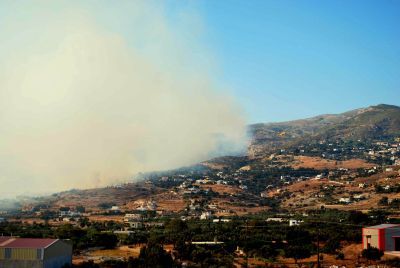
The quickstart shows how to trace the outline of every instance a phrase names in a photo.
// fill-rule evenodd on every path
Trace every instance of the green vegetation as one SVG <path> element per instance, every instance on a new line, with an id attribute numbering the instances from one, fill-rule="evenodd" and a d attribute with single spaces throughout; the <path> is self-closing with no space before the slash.
<path id="1" fill-rule="evenodd" d="M 128 235 L 115 235 L 113 231 L 121 229 L 121 224 L 110 221 L 102 223 L 91 222 L 84 218 L 73 225 L 68 223 L 55 228 L 45 224 L 26 224 L 21 222 L 5 223 L 0 223 L 0 233 L 9 234 L 25 237 L 51 237 L 71 240 L 76 253 L 92 247 L 113 248 L 119 245 L 125 245 L 144 244 L 138 258 L 121 261 L 109 261 L 99 265 L 87 262 L 78 267 L 177 267 L 179 263 L 184 262 L 188 263 L 189 267 L 232 267 L 236 249 L 242 250 L 247 257 L 258 258 L 273 263 L 279 255 L 293 259 L 296 263 L 301 260 L 317 253 L 317 240 L 321 242 L 320 252 L 335 254 L 339 260 L 345 256 L 340 252 L 342 243 L 361 243 L 361 226 L 372 225 L 385 221 L 385 213 L 378 211 L 374 211 L 369 214 L 365 214 L 355 211 L 348 212 L 344 211 L 323 209 L 308 212 L 308 217 L 297 215 L 305 221 L 299 226 L 290 227 L 287 223 L 273 222 L 267 222 L 264 214 L 233 218 L 230 222 L 214 223 L 210 221 L 200 221 L 196 220 L 182 221 L 176 218 L 164 219 L 164 226 L 145 227 L 137 229 Z M 365 258 L 372 260 L 377 259 L 375 252 L 370 251 L 364 251 Z M 194 241 L 221 241 L 221 244 L 197 245 Z M 164 250 L 162 245 L 173 245 L 174 251 L 170 254 Z M 168 266 L 157 266 L 161 264 Z"/>
<path id="2" fill-rule="evenodd" d="M 379 248 L 372 247 L 367 248 L 369 249 L 364 249 L 362 252 L 362 256 L 368 260 L 371 261 L 371 260 L 374 261 L 380 260 L 384 253 L 383 251 L 378 249 Z"/>

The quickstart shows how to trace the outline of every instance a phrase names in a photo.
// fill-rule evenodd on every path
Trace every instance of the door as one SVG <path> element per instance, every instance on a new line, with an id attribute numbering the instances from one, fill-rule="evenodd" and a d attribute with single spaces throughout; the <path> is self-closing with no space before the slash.
<path id="1" fill-rule="evenodd" d="M 395 242 L 394 240 L 395 244 L 395 251 L 400 251 L 400 237 L 396 237 L 394 238 Z"/>

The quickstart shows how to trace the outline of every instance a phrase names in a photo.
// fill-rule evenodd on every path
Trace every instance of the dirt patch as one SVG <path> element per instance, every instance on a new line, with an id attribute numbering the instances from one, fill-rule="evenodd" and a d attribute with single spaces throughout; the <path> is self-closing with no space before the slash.
<path id="1" fill-rule="evenodd" d="M 368 168 L 373 168 L 374 164 L 369 163 L 364 160 L 360 159 L 353 159 L 342 161 L 336 161 L 317 157 L 299 156 L 295 156 L 294 161 L 291 165 L 294 169 L 303 168 L 311 168 L 319 170 L 328 169 L 334 169 L 343 168 L 347 169 Z"/>
<path id="2" fill-rule="evenodd" d="M 336 255 L 323 254 L 319 254 L 322 256 L 321 265 L 323 267 L 328 267 L 331 265 L 344 266 L 348 268 L 352 268 L 359 267 L 358 262 L 363 262 L 363 260 L 358 258 L 362 250 L 362 244 L 351 244 L 349 245 L 344 245 L 342 251 L 345 257 L 345 260 L 336 260 Z M 293 259 L 285 258 L 279 258 L 275 264 L 284 264 L 290 267 L 299 267 L 295 265 L 295 264 Z M 311 263 L 317 263 L 317 255 L 314 255 L 309 258 L 303 259 L 298 261 L 298 263 L 304 264 L 306 268 Z"/>
<path id="3" fill-rule="evenodd" d="M 119 222 L 123 222 L 123 217 L 125 216 L 119 215 L 109 215 L 111 216 L 105 215 L 92 215 L 88 217 L 90 221 L 104 222 L 109 221 Z"/>
<path id="4" fill-rule="evenodd" d="M 73 264 L 79 264 L 85 261 L 93 260 L 96 264 L 106 260 L 113 259 L 122 259 L 126 260 L 130 257 L 136 258 L 139 256 L 141 247 L 145 244 L 136 244 L 138 245 L 121 246 L 117 248 L 113 249 L 101 250 L 92 250 L 86 251 L 79 255 L 73 256 Z M 173 245 L 164 245 L 163 247 L 167 252 L 171 252 L 173 249 Z"/>
<path id="5" fill-rule="evenodd" d="M 235 186 L 226 185 L 213 184 L 209 185 L 198 185 L 203 189 L 213 189 L 211 190 L 220 194 L 236 194 L 242 192 L 242 189 L 239 188 Z"/>

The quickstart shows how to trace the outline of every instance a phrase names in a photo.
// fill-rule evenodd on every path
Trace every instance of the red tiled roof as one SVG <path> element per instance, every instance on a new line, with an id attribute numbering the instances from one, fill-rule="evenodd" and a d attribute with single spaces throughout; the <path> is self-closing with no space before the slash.
<path id="1" fill-rule="evenodd" d="M 47 247 L 56 241 L 58 240 L 56 239 L 48 239 L 28 238 L 17 238 L 7 237 L 7 239 L 0 240 L 0 248 L 45 248 Z"/>

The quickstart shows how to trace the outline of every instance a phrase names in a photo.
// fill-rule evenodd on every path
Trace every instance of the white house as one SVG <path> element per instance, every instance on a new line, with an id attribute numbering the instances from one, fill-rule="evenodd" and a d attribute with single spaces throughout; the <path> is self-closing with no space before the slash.
<path id="1" fill-rule="evenodd" d="M 212 215 L 211 212 L 207 211 L 205 212 L 204 212 L 200 215 L 200 219 L 203 220 L 211 219 Z"/>
<path id="2" fill-rule="evenodd" d="M 344 203 L 347 204 L 351 203 L 351 201 L 350 197 L 341 197 L 339 200 L 340 203 Z"/>
<path id="3" fill-rule="evenodd" d="M 290 219 L 289 222 L 289 226 L 296 226 L 300 225 L 300 223 L 304 222 L 301 220 Z"/>

